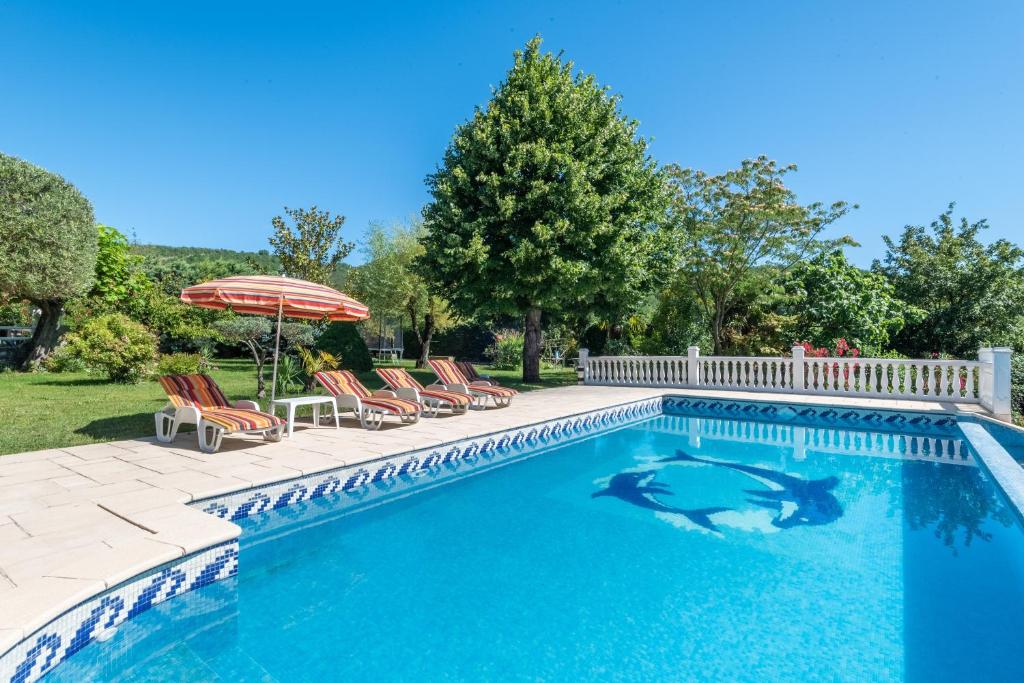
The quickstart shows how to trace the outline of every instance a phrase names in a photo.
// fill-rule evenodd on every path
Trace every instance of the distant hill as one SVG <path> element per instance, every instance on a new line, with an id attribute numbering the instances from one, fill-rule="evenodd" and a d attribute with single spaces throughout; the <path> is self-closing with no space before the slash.
<path id="1" fill-rule="evenodd" d="M 177 260 L 188 262 L 193 264 L 206 261 L 222 261 L 247 265 L 254 263 L 267 272 L 276 272 L 279 268 L 279 260 L 267 250 L 253 251 L 239 251 L 226 249 L 195 247 L 181 247 L 146 244 L 136 244 L 131 247 L 133 252 L 144 257 L 149 262 L 163 262 Z"/>
<path id="2" fill-rule="evenodd" d="M 183 247 L 147 244 L 134 244 L 131 251 L 143 257 L 143 269 L 153 279 L 162 281 L 167 280 L 166 284 L 171 290 L 192 284 L 196 281 L 235 274 L 280 273 L 280 260 L 267 250 L 250 251 L 197 247 Z M 350 264 L 341 263 L 336 270 L 333 278 L 335 286 L 343 286 Z"/>

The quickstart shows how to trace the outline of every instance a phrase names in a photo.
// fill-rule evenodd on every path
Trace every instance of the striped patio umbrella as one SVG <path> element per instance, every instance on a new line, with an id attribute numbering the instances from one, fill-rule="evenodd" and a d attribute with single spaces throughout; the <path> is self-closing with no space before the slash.
<path id="1" fill-rule="evenodd" d="M 276 397 L 276 379 L 282 317 L 289 317 L 317 320 L 326 319 L 333 321 L 357 321 L 369 317 L 369 307 L 330 287 L 306 281 L 278 276 L 232 276 L 195 285 L 184 289 L 181 294 L 181 301 L 200 307 L 223 310 L 229 308 L 238 313 L 277 316 L 277 321 L 271 401 Z"/>

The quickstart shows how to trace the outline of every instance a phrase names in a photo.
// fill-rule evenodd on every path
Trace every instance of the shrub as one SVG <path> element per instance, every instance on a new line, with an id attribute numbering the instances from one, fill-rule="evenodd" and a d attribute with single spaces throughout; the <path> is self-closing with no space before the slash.
<path id="1" fill-rule="evenodd" d="M 202 373 L 207 375 L 213 368 L 209 358 L 198 352 L 196 353 L 179 353 L 163 354 L 159 357 L 156 371 L 158 375 L 182 375 Z"/>
<path id="2" fill-rule="evenodd" d="M 347 369 L 356 372 L 364 372 L 372 369 L 373 363 L 368 348 L 354 323 L 335 322 L 330 324 L 317 341 L 316 347 L 333 355 L 341 368 Z"/>
<path id="3" fill-rule="evenodd" d="M 62 373 L 81 372 L 86 369 L 86 365 L 83 359 L 66 344 L 61 344 L 46 358 L 42 365 L 43 369 L 49 372 L 56 373 Z"/>
<path id="4" fill-rule="evenodd" d="M 511 370 L 520 367 L 523 355 L 524 337 L 522 332 L 515 330 L 500 330 L 495 333 L 495 340 L 485 351 L 485 356 L 491 361 L 490 366 L 495 369 L 502 370 Z"/>
<path id="5" fill-rule="evenodd" d="M 277 381 L 276 396 L 285 396 L 293 389 L 301 388 L 303 386 L 301 380 L 302 375 L 300 363 L 291 355 L 283 355 L 279 357 L 276 377 Z"/>
<path id="6" fill-rule="evenodd" d="M 146 327 L 122 314 L 113 313 L 101 316 L 88 321 L 78 331 L 68 335 L 67 344 L 70 351 L 82 359 L 89 368 L 105 372 L 112 381 L 124 383 L 137 383 L 152 371 L 156 357 L 157 339 Z"/>

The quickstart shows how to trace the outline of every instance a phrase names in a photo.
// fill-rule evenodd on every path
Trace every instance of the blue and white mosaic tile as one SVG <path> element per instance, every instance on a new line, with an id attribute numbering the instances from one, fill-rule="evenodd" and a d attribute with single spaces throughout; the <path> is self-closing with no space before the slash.
<path id="1" fill-rule="evenodd" d="M 666 414 L 712 417 L 726 417 L 819 427 L 823 426 L 888 431 L 923 433 L 953 433 L 957 431 L 957 418 L 949 414 L 933 414 L 898 411 L 748 401 L 708 399 L 678 396 L 664 396 L 663 409 Z"/>
<path id="2" fill-rule="evenodd" d="M 170 598 L 235 575 L 238 567 L 238 542 L 229 542 L 204 550 L 141 575 L 76 606 L 0 656 L 0 681 L 7 683 L 30 683 L 37 680 L 63 661 L 83 648 L 101 634 L 117 627 L 125 621 Z"/>
<path id="3" fill-rule="evenodd" d="M 557 419 L 446 444 L 439 447 L 421 449 L 358 465 L 341 468 L 193 503 L 204 512 L 233 521 L 333 494 L 341 494 L 343 502 L 358 504 L 410 489 L 430 486 L 469 472 L 489 467 L 573 440 L 584 438 L 657 415 L 663 411 L 661 398 L 642 401 L 584 414 Z"/>

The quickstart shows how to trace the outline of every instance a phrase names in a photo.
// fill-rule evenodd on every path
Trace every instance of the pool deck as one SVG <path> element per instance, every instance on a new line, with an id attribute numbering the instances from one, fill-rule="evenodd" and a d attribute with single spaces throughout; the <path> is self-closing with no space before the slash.
<path id="1" fill-rule="evenodd" d="M 268 443 L 257 437 L 225 437 L 221 451 L 211 455 L 200 453 L 194 432 L 179 435 L 171 445 L 145 438 L 0 456 L 0 655 L 73 606 L 125 580 L 167 562 L 239 536 L 239 526 L 185 505 L 189 502 L 363 462 L 403 452 L 667 394 L 715 398 L 933 412 L 986 414 L 978 405 L 911 401 L 789 395 L 726 391 L 623 387 L 572 386 L 522 393 L 509 407 L 422 420 L 413 426 L 390 420 L 377 432 L 364 431 L 352 417 L 343 417 L 341 429 L 298 423 L 294 435 L 280 443 Z"/>

